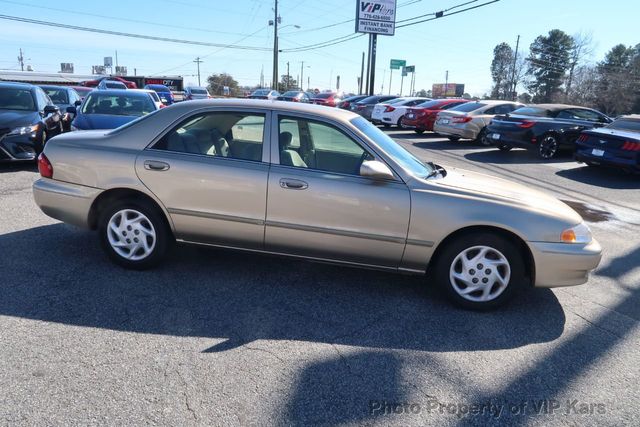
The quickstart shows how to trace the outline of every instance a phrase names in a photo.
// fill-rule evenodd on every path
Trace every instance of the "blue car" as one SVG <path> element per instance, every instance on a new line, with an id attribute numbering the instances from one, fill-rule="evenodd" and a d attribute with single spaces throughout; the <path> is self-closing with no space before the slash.
<path id="1" fill-rule="evenodd" d="M 76 116 L 71 125 L 71 130 L 80 130 L 113 129 L 132 121 L 139 117 L 149 114 L 159 109 L 151 97 L 148 93 L 125 90 L 106 90 L 104 91 L 92 91 L 85 99 L 81 106 L 78 107 Z M 76 113 L 76 108 L 70 107 L 66 110 L 71 113 Z"/>
<path id="2" fill-rule="evenodd" d="M 170 88 L 164 85 L 160 84 L 148 84 L 144 86 L 144 89 L 149 89 L 155 91 L 158 95 L 161 101 L 165 105 L 170 105 L 174 103 L 174 98 Z"/>

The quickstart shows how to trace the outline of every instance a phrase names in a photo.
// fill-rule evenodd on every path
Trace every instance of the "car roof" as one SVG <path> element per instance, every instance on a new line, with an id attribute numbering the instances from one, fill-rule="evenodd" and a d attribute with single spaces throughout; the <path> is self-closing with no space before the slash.
<path id="1" fill-rule="evenodd" d="M 119 96 L 130 95 L 138 96 L 142 96 L 142 92 L 137 92 L 136 90 L 128 89 L 109 89 L 105 90 L 96 90 L 91 92 L 93 92 L 101 94 L 107 94 Z"/>
<path id="2" fill-rule="evenodd" d="M 589 108 L 579 106 L 575 105 L 561 104 L 531 104 L 533 105 L 529 105 L 529 107 L 535 107 L 544 109 L 552 111 L 557 111 L 566 109 L 570 108 L 589 109 Z"/>
<path id="3" fill-rule="evenodd" d="M 173 111 L 183 109 L 185 113 L 198 108 L 215 107 L 224 107 L 272 109 L 285 112 L 314 114 L 318 115 L 347 121 L 360 116 L 347 110 L 332 108 L 328 108 L 320 105 L 301 103 L 294 103 L 282 101 L 232 98 L 230 99 L 219 99 L 197 100 L 181 103 L 176 103 L 167 108 Z"/>
<path id="4" fill-rule="evenodd" d="M 473 101 L 475 100 L 470 100 L 470 102 L 474 102 L 483 103 L 488 105 L 501 104 L 522 104 L 517 102 L 506 100 L 485 100 L 479 99 L 481 100 Z"/>
<path id="5" fill-rule="evenodd" d="M 0 87 L 9 88 L 24 89 L 31 90 L 35 88 L 35 86 L 31 84 L 27 83 L 7 82 L 0 82 Z"/>

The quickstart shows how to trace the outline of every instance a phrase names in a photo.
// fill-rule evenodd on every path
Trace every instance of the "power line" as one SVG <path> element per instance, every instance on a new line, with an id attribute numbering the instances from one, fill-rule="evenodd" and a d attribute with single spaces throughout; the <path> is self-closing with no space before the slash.
<path id="1" fill-rule="evenodd" d="M 268 51 L 269 49 L 260 47 L 225 44 L 169 38 L 163 37 L 115 31 L 59 23 L 48 21 L 44 21 L 8 15 L 0 15 L 0 19 L 34 24 L 66 29 L 88 32 L 149 40 L 175 43 L 193 45 L 216 47 L 220 47 L 232 49 L 259 51 Z"/>

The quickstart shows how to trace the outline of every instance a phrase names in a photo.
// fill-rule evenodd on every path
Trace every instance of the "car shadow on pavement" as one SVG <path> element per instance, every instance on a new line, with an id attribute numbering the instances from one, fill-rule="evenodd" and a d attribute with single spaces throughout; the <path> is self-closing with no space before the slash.
<path id="1" fill-rule="evenodd" d="M 568 151 L 559 153 L 553 158 L 548 160 L 544 160 L 538 157 L 535 152 L 524 149 L 514 149 L 508 152 L 503 152 L 496 148 L 488 147 L 487 150 L 464 154 L 464 157 L 468 160 L 481 163 L 508 164 L 542 164 L 563 163 L 573 161 L 572 154 Z"/>
<path id="2" fill-rule="evenodd" d="M 640 174 L 636 175 L 629 174 L 617 169 L 600 167 L 591 167 L 586 165 L 578 168 L 557 171 L 556 175 L 575 181 L 601 187 L 612 189 L 640 189 Z"/>
<path id="3" fill-rule="evenodd" d="M 202 352 L 219 352 L 257 340 L 295 340 L 376 348 L 410 349 L 434 351 L 468 351 L 506 349 L 556 340 L 564 331 L 565 315 L 554 293 L 546 289 L 528 289 L 504 309 L 489 313 L 478 313 L 452 308 L 427 282 L 424 276 L 409 276 L 334 266 L 297 260 L 178 245 L 171 259 L 155 270 L 141 272 L 124 270 L 110 263 L 100 250 L 95 234 L 62 224 L 56 224 L 0 235 L 0 272 L 0 315 L 18 317 L 72 325 L 142 333 L 215 338 L 211 347 L 204 347 Z"/>
<path id="4" fill-rule="evenodd" d="M 13 163 L 0 163 L 0 174 L 5 173 L 13 173 L 22 171 L 31 172 L 38 172 L 38 166 L 33 162 L 17 162 Z"/>

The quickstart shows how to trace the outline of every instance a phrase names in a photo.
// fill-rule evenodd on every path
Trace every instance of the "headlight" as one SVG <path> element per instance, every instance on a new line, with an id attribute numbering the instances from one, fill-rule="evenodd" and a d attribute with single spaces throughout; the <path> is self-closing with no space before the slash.
<path id="1" fill-rule="evenodd" d="M 571 228 L 564 230 L 561 234 L 561 240 L 563 243 L 567 243 L 586 244 L 592 242 L 592 235 L 590 230 L 588 226 L 583 222 Z"/>
<path id="2" fill-rule="evenodd" d="M 39 124 L 35 124 L 30 126 L 20 127 L 12 129 L 8 135 L 22 135 L 37 132 L 39 129 Z"/>

